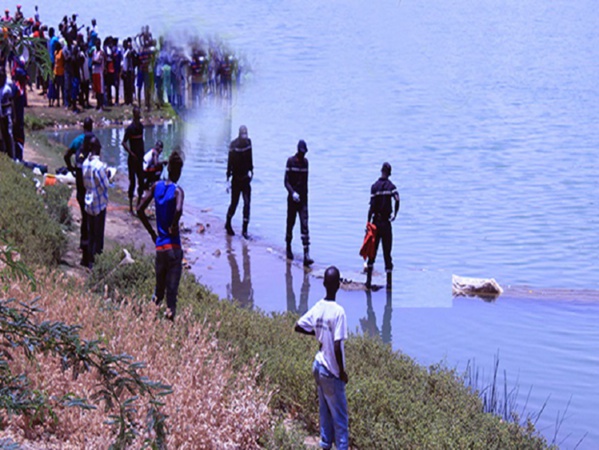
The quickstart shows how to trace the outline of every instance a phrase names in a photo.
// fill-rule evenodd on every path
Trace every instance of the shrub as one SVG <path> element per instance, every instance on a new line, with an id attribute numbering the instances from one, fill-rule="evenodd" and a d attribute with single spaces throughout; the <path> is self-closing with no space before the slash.
<path id="1" fill-rule="evenodd" d="M 35 115 L 30 114 L 26 114 L 24 121 L 25 129 L 29 131 L 35 131 L 42 130 L 46 128 L 54 125 L 54 120 L 47 118 L 42 118 Z"/>
<path id="2" fill-rule="evenodd" d="M 63 184 L 57 184 L 53 186 L 47 186 L 44 188 L 45 194 L 43 198 L 48 213 L 53 220 L 64 227 L 66 229 L 70 229 L 72 225 L 72 218 L 68 202 L 72 194 L 72 189 L 70 186 Z"/>
<path id="3" fill-rule="evenodd" d="M 36 192 L 35 186 L 29 171 L 10 160 L 5 154 L 0 154 L 0 230 L 3 230 L 5 239 L 14 246 L 21 255 L 26 263 L 30 265 L 56 265 L 60 260 L 66 245 L 66 240 L 60 225 L 50 216 L 42 198 Z M 56 198 L 64 194 L 57 192 Z"/>
<path id="4" fill-rule="evenodd" d="M 150 297 L 153 292 L 155 280 L 154 262 L 151 256 L 144 254 L 144 250 L 131 246 L 121 247 L 117 246 L 96 257 L 93 271 L 86 283 L 91 290 L 100 293 L 104 293 L 112 298 L 121 295 L 125 296 Z M 125 255 L 123 249 L 127 250 L 135 262 L 134 264 L 121 264 Z"/>
<path id="5" fill-rule="evenodd" d="M 307 436 L 305 432 L 296 424 L 287 425 L 282 421 L 278 423 L 264 440 L 263 447 L 268 450 L 306 450 L 307 448 L 304 442 Z"/>
<path id="6" fill-rule="evenodd" d="M 24 448 L 108 448 L 112 442 L 115 448 L 150 448 L 207 449 L 219 448 L 258 449 L 260 436 L 268 434 L 271 424 L 271 414 L 268 407 L 270 393 L 266 385 L 256 386 L 260 368 L 255 362 L 248 365 L 233 364 L 229 357 L 219 351 L 218 343 L 201 322 L 196 320 L 183 307 L 174 324 L 159 318 L 154 307 L 139 299 L 127 297 L 116 305 L 110 298 L 102 299 L 86 290 L 77 280 L 67 280 L 61 274 L 38 272 L 38 310 L 31 318 L 31 325 L 57 331 L 56 320 L 80 324 L 66 329 L 80 334 L 77 356 L 84 355 L 93 344 L 106 355 L 113 355 L 106 367 L 111 370 L 110 361 L 121 361 L 143 377 L 138 380 L 151 386 L 150 380 L 157 380 L 157 388 L 169 384 L 171 392 L 147 403 L 148 391 L 131 389 L 130 373 L 114 370 L 109 382 L 117 388 L 122 385 L 120 402 L 101 403 L 102 407 L 85 411 L 66 406 L 60 399 L 104 400 L 107 390 L 95 370 L 89 372 L 80 364 L 76 378 L 62 372 L 65 359 L 48 354 L 35 354 L 35 359 L 29 359 L 26 353 L 11 350 L 11 360 L 5 362 L 14 374 L 26 373 L 29 381 L 27 392 L 39 394 L 31 398 L 28 405 L 43 405 L 45 409 L 38 407 L 45 415 L 38 415 L 35 421 L 21 419 L 32 415 L 8 415 L 0 425 L 4 434 L 23 444 L 36 444 Z M 30 294 L 25 283 L 13 284 L 7 294 L 22 303 Z M 157 407 L 164 416 L 147 414 Z M 140 398 L 132 398 L 137 392 Z"/>

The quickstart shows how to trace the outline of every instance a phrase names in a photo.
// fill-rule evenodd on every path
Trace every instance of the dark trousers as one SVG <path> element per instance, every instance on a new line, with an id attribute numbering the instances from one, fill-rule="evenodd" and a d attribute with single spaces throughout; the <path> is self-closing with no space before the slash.
<path id="1" fill-rule="evenodd" d="M 154 183 L 160 180 L 162 172 L 160 171 L 144 171 L 144 190 L 148 190 Z"/>
<path id="2" fill-rule="evenodd" d="M 113 72 L 109 72 L 105 73 L 105 88 L 104 86 L 107 104 L 108 106 L 112 106 L 113 105 L 112 98 L 112 89 L 115 84 L 115 73 Z"/>
<path id="3" fill-rule="evenodd" d="M 88 261 L 87 250 L 88 252 L 88 216 L 85 210 L 85 198 L 86 190 L 83 182 L 82 169 L 77 168 L 75 173 L 76 183 L 76 197 L 80 208 L 81 214 L 80 241 L 80 249 L 82 249 L 84 253 L 83 258 L 84 261 Z"/>
<path id="4" fill-rule="evenodd" d="M 302 242 L 304 246 L 308 246 L 310 243 L 309 239 L 308 220 L 308 208 L 307 201 L 294 202 L 292 198 L 288 197 L 287 219 L 286 238 L 286 243 L 290 244 L 292 240 L 294 227 L 297 215 L 299 215 L 301 236 Z"/>
<path id="5" fill-rule="evenodd" d="M 157 105 L 162 106 L 164 102 L 163 99 L 164 97 L 163 80 L 162 76 L 156 76 L 155 79 L 155 86 L 157 98 Z"/>
<path id="6" fill-rule="evenodd" d="M 57 106 L 61 105 L 60 104 L 60 99 L 62 95 L 63 106 L 65 103 L 65 80 L 64 75 L 56 75 L 54 79 L 54 99 L 57 100 Z"/>
<path id="7" fill-rule="evenodd" d="M 11 159 L 15 159 L 15 153 L 13 133 L 13 122 L 12 113 L 10 113 L 6 116 L 0 117 L 0 131 L 2 139 L 3 150 Z"/>
<path id="8" fill-rule="evenodd" d="M 71 77 L 68 72 L 65 72 L 64 78 L 63 81 L 63 105 L 68 106 L 70 106 L 71 83 Z"/>
<path id="9" fill-rule="evenodd" d="M 88 254 L 90 267 L 95 263 L 95 255 L 101 254 L 103 252 L 104 240 L 104 234 L 106 214 L 106 208 L 102 212 L 95 216 L 91 215 L 87 215 L 88 221 Z"/>
<path id="10" fill-rule="evenodd" d="M 120 72 L 115 72 L 114 78 L 113 85 L 115 89 L 114 104 L 118 106 L 119 100 L 120 80 Z"/>
<path id="11" fill-rule="evenodd" d="M 243 194 L 243 219 L 244 223 L 249 223 L 251 195 L 251 186 L 249 180 L 237 181 L 233 179 L 231 187 L 231 202 L 227 214 L 227 219 L 230 220 L 235 214 L 239 201 L 240 195 Z"/>
<path id="12" fill-rule="evenodd" d="M 81 80 L 80 86 L 79 97 L 79 102 L 83 109 L 84 108 L 88 106 L 89 106 L 89 97 L 90 87 L 89 80 Z"/>
<path id="13" fill-rule="evenodd" d="M 170 311 L 174 319 L 175 314 L 179 284 L 182 273 L 182 262 L 183 252 L 181 248 L 158 251 L 156 252 L 155 267 L 156 276 L 155 297 L 155 303 L 160 304 L 164 298 L 166 292 L 167 303 L 167 307 Z"/>
<path id="14" fill-rule="evenodd" d="M 25 95 L 20 95 L 14 98 L 14 102 L 15 118 L 13 126 L 14 154 L 14 159 L 21 161 L 23 160 L 24 143 L 25 139 L 24 122 L 24 111 L 26 98 Z"/>
<path id="15" fill-rule="evenodd" d="M 392 271 L 393 267 L 391 252 L 392 248 L 392 228 L 390 220 L 374 221 L 377 228 L 377 232 L 375 242 L 375 250 L 374 257 L 368 260 L 368 267 L 373 267 L 380 243 L 382 242 L 383 254 L 385 265 L 385 270 L 388 272 Z"/>
<path id="16" fill-rule="evenodd" d="M 123 84 L 124 94 L 124 102 L 126 105 L 130 105 L 133 103 L 134 89 L 134 71 L 125 71 L 124 74 Z"/>
<path id="17" fill-rule="evenodd" d="M 137 186 L 138 198 L 142 199 L 141 198 L 143 194 L 144 182 L 143 162 L 142 160 L 143 156 L 136 158 L 129 156 L 128 161 L 129 186 L 128 191 L 128 198 L 132 199 L 134 195 L 137 181 Z"/>
<path id="18" fill-rule="evenodd" d="M 77 76 L 73 76 L 71 77 L 70 88 L 70 106 L 74 108 L 75 110 L 79 94 L 81 83 L 80 78 Z"/>

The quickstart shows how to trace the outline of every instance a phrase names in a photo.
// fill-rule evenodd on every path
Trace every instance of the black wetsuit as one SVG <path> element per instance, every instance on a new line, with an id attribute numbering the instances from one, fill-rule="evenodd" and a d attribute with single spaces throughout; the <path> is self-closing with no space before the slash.
<path id="1" fill-rule="evenodd" d="M 393 212 L 393 208 L 392 201 L 398 193 L 395 185 L 390 180 L 381 177 L 371 186 L 371 194 L 369 215 L 369 219 L 376 225 L 377 229 L 375 244 L 375 253 L 373 258 L 368 260 L 368 268 L 373 267 L 380 242 L 382 241 L 383 253 L 386 272 L 391 272 L 393 268 L 391 253 L 392 245 L 392 237 L 391 216 Z"/>
<path id="2" fill-rule="evenodd" d="M 227 174 L 227 178 L 232 177 L 231 190 L 231 202 L 227 214 L 227 219 L 229 222 L 234 215 L 239 201 L 240 194 L 243 194 L 243 220 L 246 227 L 249 222 L 250 214 L 251 190 L 251 178 L 249 172 L 253 172 L 252 144 L 249 138 L 238 137 L 231 142 L 228 157 Z"/>
<path id="3" fill-rule="evenodd" d="M 129 154 L 128 161 L 129 183 L 128 195 L 129 199 L 132 199 L 134 195 L 136 184 L 136 177 L 137 179 L 137 185 L 138 197 L 141 198 L 143 194 L 144 181 L 143 160 L 145 153 L 144 149 L 143 130 L 143 124 L 132 122 L 126 129 L 123 142 L 128 142 L 130 150 L 136 156 L 134 157 Z"/>
<path id="4" fill-rule="evenodd" d="M 300 219 L 301 237 L 304 247 L 310 244 L 309 238 L 308 219 L 308 161 L 305 157 L 301 160 L 295 155 L 287 159 L 285 178 L 285 186 L 288 191 L 288 200 L 286 238 L 286 243 L 291 244 L 296 217 L 298 214 Z M 295 191 L 300 197 L 300 202 L 295 202 L 292 198 Z"/>

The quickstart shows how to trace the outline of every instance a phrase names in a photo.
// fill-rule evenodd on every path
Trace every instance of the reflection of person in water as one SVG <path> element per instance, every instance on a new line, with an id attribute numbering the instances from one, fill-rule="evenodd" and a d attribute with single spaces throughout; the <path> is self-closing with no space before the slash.
<path id="1" fill-rule="evenodd" d="M 371 337 L 376 337 L 381 336 L 383 343 L 390 344 L 392 339 L 391 330 L 392 304 L 391 291 L 386 291 L 386 302 L 383 316 L 382 333 L 377 326 L 375 313 L 372 304 L 372 292 L 369 290 L 366 291 L 367 307 L 367 312 L 366 317 L 360 319 L 360 323 L 363 333 Z"/>
<path id="2" fill-rule="evenodd" d="M 287 263 L 285 278 L 286 282 L 287 304 L 287 311 L 290 312 L 302 315 L 308 310 L 308 301 L 310 289 L 310 276 L 308 272 L 304 271 L 302 284 L 300 292 L 300 302 L 296 309 L 296 298 L 293 286 L 293 279 L 291 269 L 291 263 L 289 260 Z"/>
<path id="3" fill-rule="evenodd" d="M 231 283 L 227 285 L 227 290 L 228 298 L 236 300 L 243 307 L 250 309 L 253 307 L 253 292 L 251 280 L 251 266 L 248 246 L 244 243 L 242 246 L 243 270 L 243 279 L 241 279 L 239 266 L 229 238 L 227 241 L 227 250 L 228 258 L 231 268 Z"/>

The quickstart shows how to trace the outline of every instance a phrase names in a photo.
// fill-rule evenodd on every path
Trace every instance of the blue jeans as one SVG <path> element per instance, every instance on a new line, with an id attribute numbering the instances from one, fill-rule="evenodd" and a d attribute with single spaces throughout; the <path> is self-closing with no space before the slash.
<path id="1" fill-rule="evenodd" d="M 320 432 L 321 436 L 320 447 L 324 449 L 331 449 L 334 442 L 338 450 L 347 450 L 349 441 L 348 418 L 347 404 L 345 390 L 345 384 L 341 379 L 336 377 L 324 366 L 318 362 L 314 360 L 313 369 L 313 373 L 318 390 L 320 418 Z"/>

